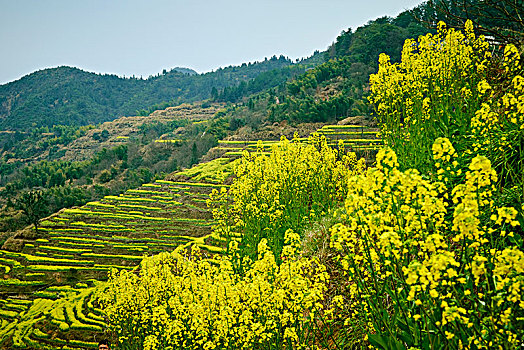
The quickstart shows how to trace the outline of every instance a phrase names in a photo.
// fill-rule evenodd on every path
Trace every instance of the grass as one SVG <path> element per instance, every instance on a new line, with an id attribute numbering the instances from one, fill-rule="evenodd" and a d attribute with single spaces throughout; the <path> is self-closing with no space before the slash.
<path id="1" fill-rule="evenodd" d="M 25 277 L 30 278 L 34 278 L 45 277 L 45 273 L 27 273 L 26 272 Z"/>
<path id="2" fill-rule="evenodd" d="M 156 200 L 150 198 L 134 197 L 114 196 L 106 196 L 105 195 L 104 200 L 126 201 L 130 201 L 147 202 L 156 202 Z M 152 191 L 147 191 L 152 193 L 154 192 Z"/>
<path id="3" fill-rule="evenodd" d="M 156 195 L 161 194 L 170 194 L 169 192 L 161 191 L 154 191 L 137 189 L 133 189 L 131 190 L 127 190 L 126 193 L 141 194 L 152 194 Z"/>
<path id="4" fill-rule="evenodd" d="M 60 232 L 81 232 L 82 230 L 83 229 L 75 228 L 62 228 L 62 229 L 46 227 L 41 227 L 40 226 L 39 231 L 44 231 L 49 232 L 53 231 Z M 64 214 L 68 214 L 66 213 L 64 212 Z"/>
<path id="5" fill-rule="evenodd" d="M 85 204 L 88 206 L 101 207 L 108 208 L 112 208 L 116 207 L 114 205 L 98 202 L 89 202 Z"/>
<path id="6" fill-rule="evenodd" d="M 156 196 L 152 196 L 151 198 L 163 200 L 171 200 L 176 197 L 172 196 L 164 196 L 154 195 Z"/>
<path id="7" fill-rule="evenodd" d="M 61 244 L 62 243 L 63 243 L 62 239 L 63 240 L 93 244 L 104 243 L 109 243 L 108 241 L 104 241 L 105 237 L 106 239 L 108 237 L 98 236 L 93 236 L 96 238 L 90 238 L 82 236 L 59 236 L 57 237 L 51 237 L 52 240 L 59 240 Z"/>
<path id="8" fill-rule="evenodd" d="M 120 244 L 116 245 L 113 245 L 112 248 L 115 249 L 121 249 L 126 250 L 139 251 L 148 250 L 149 248 L 149 246 L 145 245 L 136 245 L 136 246 L 129 244 Z"/>
<path id="9" fill-rule="evenodd" d="M 378 139 L 346 139 L 342 141 L 344 141 L 344 144 L 353 143 L 372 143 L 383 144 L 383 141 Z"/>
<path id="10" fill-rule="evenodd" d="M 93 261 L 80 261 L 69 259 L 58 259 L 46 257 L 36 256 L 28 254 L 15 252 L 3 251 L 0 250 L 0 254 L 1 253 L 7 256 L 14 257 L 20 257 L 25 259 L 26 261 L 36 263 L 42 262 L 43 263 L 54 263 L 59 264 L 63 263 L 76 264 L 82 264 L 93 263 Z"/>
<path id="11" fill-rule="evenodd" d="M 160 211 L 164 209 L 160 207 L 150 207 L 141 205 L 125 204 L 119 204 L 118 207 L 121 208 L 126 208 L 143 209 L 145 210 Z"/>
<path id="12" fill-rule="evenodd" d="M 21 312 L 19 311 L 24 311 L 28 308 L 27 307 L 26 305 L 13 304 L 9 303 L 5 303 L 4 306 L 7 309 L 16 311 Z"/>
<path id="13" fill-rule="evenodd" d="M 47 283 L 43 281 L 31 281 L 15 279 L 0 279 L 0 287 L 3 286 L 17 286 L 21 287 L 26 286 L 35 286 L 44 285 Z"/>
<path id="14" fill-rule="evenodd" d="M 64 265 L 30 265 L 26 266 L 26 269 L 31 271 L 50 272 L 57 272 L 80 271 L 106 271 L 110 269 L 105 267 L 97 267 L 95 263 L 95 266 L 90 266 L 90 267 L 71 265 L 70 266 Z"/>
<path id="15" fill-rule="evenodd" d="M 8 264 L 9 265 L 14 268 L 20 268 L 22 267 L 21 263 L 15 260 L 6 258 L 0 257 L 0 263 Z"/>
<path id="16" fill-rule="evenodd" d="M 327 130 L 331 130 L 335 129 L 340 130 L 349 129 L 362 128 L 362 129 L 366 128 L 367 129 L 368 127 L 360 125 L 326 125 L 319 129 L 319 131 Z"/>
<path id="17" fill-rule="evenodd" d="M 47 339 L 49 338 L 49 334 L 42 332 L 40 329 L 36 328 L 35 328 L 32 333 L 35 337 L 42 339 Z"/>
<path id="18" fill-rule="evenodd" d="M 224 154 L 227 156 L 242 156 L 244 151 L 229 151 Z M 266 154 L 270 154 L 270 152 L 268 151 L 266 152 L 262 152 L 260 153 Z M 252 152 L 254 152 L 253 150 Z"/>
<path id="19" fill-rule="evenodd" d="M 162 186 L 158 184 L 148 183 L 150 184 L 143 184 L 142 187 L 148 187 L 157 188 L 161 188 Z"/>
<path id="20" fill-rule="evenodd" d="M 117 213 L 105 212 L 95 212 L 87 210 L 81 209 L 67 209 L 63 212 L 70 214 L 70 213 L 75 214 L 81 214 L 90 216 L 95 217 L 103 217 L 116 219 L 127 220 L 136 219 L 156 221 L 168 221 L 170 218 L 158 217 L 150 217 L 142 215 L 130 214 Z"/>
<path id="21" fill-rule="evenodd" d="M 24 305 L 28 305 L 32 304 L 32 302 L 31 300 L 23 299 L 8 298 L 8 301 L 14 304 Z"/>
<path id="22" fill-rule="evenodd" d="M 0 343 L 6 338 L 10 336 L 14 330 L 17 324 L 16 322 L 10 322 L 12 323 L 7 323 L 5 327 L 3 326 L 1 330 L 0 331 Z M 0 316 L 5 316 L 2 309 L 1 311 L 0 309 Z"/>
<path id="23" fill-rule="evenodd" d="M 91 251 L 90 249 L 82 249 L 66 248 L 54 246 L 39 246 L 39 249 L 50 250 L 50 251 L 61 252 L 72 253 L 79 254 Z"/>
<path id="24" fill-rule="evenodd" d="M 225 144 L 229 145 L 233 144 L 238 145 L 242 145 L 255 144 L 258 142 L 256 141 L 245 141 L 239 140 L 241 141 L 236 141 L 232 140 L 232 141 L 223 140 L 219 140 L 218 143 L 219 144 Z"/>
<path id="25" fill-rule="evenodd" d="M 186 186 L 184 186 L 186 187 L 182 186 L 169 186 L 169 189 L 179 191 L 187 190 L 191 188 Z"/>
<path id="26" fill-rule="evenodd" d="M 183 142 L 183 140 L 175 139 L 167 140 L 169 139 L 158 139 L 153 142 L 158 143 L 179 143 Z"/>
<path id="27" fill-rule="evenodd" d="M 175 181 L 159 180 L 156 182 L 167 184 L 179 185 L 193 187 L 203 187 L 218 188 L 222 188 L 222 187 L 226 188 L 230 187 L 228 185 L 216 184 L 205 183 L 197 182 L 187 182 Z"/>
<path id="28" fill-rule="evenodd" d="M 330 130 L 323 130 L 319 132 L 324 135 L 338 134 L 343 135 L 363 135 L 361 134 L 368 135 L 377 135 L 378 133 L 378 131 L 348 131 Z"/>
<path id="29" fill-rule="evenodd" d="M 110 227 L 119 228 L 123 228 L 126 226 L 118 225 L 114 225 L 116 226 L 100 224 L 93 223 L 89 224 L 82 221 L 74 221 L 69 223 L 69 225 L 75 226 L 90 227 Z"/>
<path id="30" fill-rule="evenodd" d="M 85 253 L 81 255 L 84 256 L 93 258 L 106 259 L 114 259 L 135 260 L 141 260 L 143 259 L 143 255 L 139 256 L 133 255 L 121 255 L 111 254 L 91 253 Z"/>

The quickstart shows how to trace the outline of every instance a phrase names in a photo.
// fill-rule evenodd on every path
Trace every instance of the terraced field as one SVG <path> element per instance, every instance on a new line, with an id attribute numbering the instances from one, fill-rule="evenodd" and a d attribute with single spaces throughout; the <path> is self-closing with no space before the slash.
<path id="1" fill-rule="evenodd" d="M 336 147 L 343 145 L 346 150 L 354 152 L 359 156 L 372 161 L 376 153 L 383 146 L 383 141 L 377 137 L 378 129 L 359 125 L 326 125 L 317 131 L 320 134 L 325 136 L 331 146 Z M 264 150 L 269 152 L 270 148 L 279 140 L 267 141 L 248 141 L 240 140 L 230 141 L 224 140 L 219 142 L 218 149 L 223 151 L 219 155 L 223 157 L 236 158 L 241 156 L 244 150 L 256 151 L 259 146 Z M 301 138 L 300 141 L 307 141 L 307 138 Z"/>
<path id="2" fill-rule="evenodd" d="M 193 124 L 207 123 L 222 106 L 219 104 L 214 104 L 208 107 L 203 107 L 197 104 L 183 104 L 178 106 L 156 111 L 148 116 L 134 116 L 122 117 L 109 122 L 106 122 L 89 131 L 83 136 L 77 139 L 72 143 L 59 149 L 57 152 L 63 152 L 65 157 L 61 158 L 65 160 L 81 161 L 90 159 L 96 152 L 104 148 L 110 149 L 118 145 L 127 143 L 128 141 L 142 137 L 140 129 L 145 124 L 155 124 L 153 123 L 167 124 L 176 121 L 184 121 Z M 105 140 L 93 136 L 97 134 L 101 134 L 104 130 L 108 133 L 109 137 Z M 180 140 L 175 143 L 184 142 Z"/>
<path id="3" fill-rule="evenodd" d="M 210 161 L 171 175 L 162 180 L 146 184 L 117 196 L 107 196 L 98 202 L 90 202 L 83 206 L 63 210 L 42 221 L 36 238 L 27 241 L 20 252 L 0 250 L 0 270 L 3 274 L 0 284 L 0 342 L 2 349 L 22 348 L 29 349 L 76 349 L 95 348 L 105 329 L 105 325 L 101 310 L 97 309 L 93 296 L 94 291 L 111 269 L 132 269 L 138 265 L 143 257 L 192 245 L 196 245 L 209 254 L 222 252 L 223 242 L 212 235 L 212 215 L 206 204 L 210 192 L 215 188 L 225 187 L 232 176 L 234 163 L 245 151 L 256 151 L 259 146 L 267 151 L 278 141 L 220 141 L 218 147 L 211 151 L 218 157 Z M 318 131 L 325 135 L 334 146 L 342 142 L 347 149 L 373 154 L 380 144 L 373 129 L 348 125 L 344 126 L 325 126 Z"/>
<path id="4" fill-rule="evenodd" d="M 362 157 L 366 159 L 368 163 L 373 161 L 377 152 L 383 145 L 383 140 L 378 137 L 378 129 L 359 125 L 327 125 L 318 130 L 319 133 L 327 138 L 332 146 L 337 147 L 337 145 L 342 144 L 345 149 L 356 153 L 358 157 Z"/>
<path id="5" fill-rule="evenodd" d="M 205 203 L 212 189 L 227 186 L 222 184 L 232 173 L 231 158 L 219 158 L 175 175 L 183 180 L 174 181 L 162 180 L 130 190 L 119 196 L 107 196 L 101 201 L 88 203 L 84 206 L 63 210 L 41 222 L 38 238 L 31 242 L 27 242 L 21 252 L 0 250 L 0 263 L 5 276 L 0 282 L 0 291 L 5 298 L 0 301 L 1 339 L 4 349 L 13 347 L 43 349 L 96 347 L 96 340 L 104 330 L 103 318 L 91 301 L 92 293 L 99 280 L 105 280 L 110 269 L 131 269 L 139 264 L 144 256 L 196 244 L 205 252 L 216 253 L 221 251 L 221 243 L 211 236 L 212 216 Z"/>

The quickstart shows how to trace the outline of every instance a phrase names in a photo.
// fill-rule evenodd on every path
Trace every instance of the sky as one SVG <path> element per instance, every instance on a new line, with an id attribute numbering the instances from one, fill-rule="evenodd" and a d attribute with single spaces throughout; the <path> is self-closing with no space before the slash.
<path id="1" fill-rule="evenodd" d="M 239 0 L 0 0 L 0 84 L 5 84 L 37 70 L 65 65 L 77 67 L 91 72 L 115 74 L 128 77 L 135 75 L 144 78 L 175 67 L 189 67 L 200 73 L 231 65 L 263 60 L 267 57 L 283 55 L 295 59 L 310 56 L 315 50 L 324 51 L 342 31 L 350 27 L 354 29 L 370 20 L 386 15 L 393 16 L 422 2 L 416 0 Z"/>

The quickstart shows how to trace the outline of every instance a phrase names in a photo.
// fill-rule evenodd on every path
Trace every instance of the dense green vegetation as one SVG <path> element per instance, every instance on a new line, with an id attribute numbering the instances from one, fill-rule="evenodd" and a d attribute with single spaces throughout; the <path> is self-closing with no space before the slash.
<path id="1" fill-rule="evenodd" d="M 307 71 L 291 80 L 284 80 L 276 87 L 257 94 L 257 78 L 249 82 L 240 84 L 233 88 L 228 87 L 213 95 L 216 101 L 243 101 L 245 107 L 243 111 L 247 121 L 257 113 L 252 111 L 263 109 L 269 115 L 269 121 L 316 122 L 331 122 L 351 116 L 369 116 L 371 112 L 369 105 L 365 100 L 369 75 L 376 71 L 379 53 L 385 52 L 391 55 L 393 61 L 398 60 L 405 39 L 422 35 L 434 29 L 428 29 L 415 18 L 415 10 L 403 12 L 395 18 L 385 17 L 371 21 L 353 31 L 351 28 L 341 33 L 333 44 L 322 54 L 325 62 L 307 70 Z M 274 76 L 276 83 L 280 74 L 286 70 L 299 70 L 291 66 L 278 71 L 263 73 L 260 77 Z"/>
<path id="2" fill-rule="evenodd" d="M 149 255 L 186 247 L 199 247 L 205 256 L 222 252 L 226 243 L 212 232 L 213 219 L 207 203 L 211 191 L 228 188 L 235 166 L 245 150 L 254 156 L 263 154 L 280 144 L 277 140 L 253 141 L 221 141 L 214 150 L 216 159 L 170 175 L 165 179 L 143 184 L 120 195 L 107 195 L 99 200 L 89 202 L 83 206 L 64 210 L 39 223 L 38 233 L 28 229 L 18 233 L 9 239 L 0 250 L 0 268 L 6 278 L 0 281 L 0 293 L 18 293 L 20 300 L 5 296 L 0 301 L 0 321 L 3 327 L 0 333 L 0 342 L 3 348 L 9 348 L 14 344 L 20 347 L 76 349 L 95 346 L 92 337 L 101 337 L 107 326 L 103 311 L 92 295 L 100 285 L 100 280 L 105 280 L 111 268 L 126 270 L 138 265 L 145 254 Z M 347 125 L 319 129 L 332 143 L 342 142 L 348 146 L 359 141 L 363 133 L 377 134 L 375 130 Z M 153 129 L 163 136 L 161 144 L 178 144 L 180 139 L 170 139 L 164 134 L 168 125 L 156 123 L 142 128 L 150 138 L 155 138 Z M 227 119 L 220 113 L 215 128 L 227 127 Z M 315 152 L 314 145 L 306 146 L 310 152 Z M 373 139 L 369 139 L 368 147 L 372 148 Z M 297 140 L 296 146 L 307 140 Z M 21 316 L 18 311 L 26 311 Z"/>
<path id="3" fill-rule="evenodd" d="M 222 90 L 213 89 L 211 94 L 213 99 L 220 102 L 237 102 L 241 100 L 245 97 L 268 89 L 279 85 L 315 66 L 324 62 L 323 54 L 317 51 L 309 58 L 301 60 L 298 64 L 287 66 L 261 73 L 253 79 L 248 81 L 244 81 L 237 85 L 230 87 L 226 87 Z"/>
<path id="4" fill-rule="evenodd" d="M 92 295 L 100 280 L 105 280 L 111 268 L 130 269 L 140 263 L 144 254 L 156 254 L 182 246 L 197 245 L 207 252 L 220 252 L 219 242 L 214 241 L 210 234 L 210 214 L 206 208 L 205 199 L 213 188 L 221 187 L 220 182 L 231 173 L 230 163 L 232 159 L 220 158 L 215 161 L 193 168 L 188 172 L 177 173 L 186 181 L 174 181 L 160 180 L 129 191 L 119 196 L 107 196 L 100 201 L 90 202 L 79 208 L 69 209 L 42 222 L 37 236 L 19 235 L 6 244 L 7 251 L 0 249 L 0 269 L 4 277 L 0 282 L 0 343 L 2 348 L 67 349 L 95 348 L 97 343 L 92 340 L 101 337 L 106 328 L 103 312 L 94 302 Z M 23 239 L 25 243 L 21 252 L 13 252 L 16 242 Z M 7 297 L 8 293 L 15 293 L 18 297 Z"/>
<path id="5" fill-rule="evenodd" d="M 11 147 L 1 156 L 2 176 L 0 180 L 0 231 L 15 230 L 26 224 L 34 224 L 35 220 L 28 215 L 22 215 L 23 210 L 18 204 L 21 198 L 35 191 L 41 193 L 46 202 L 45 207 L 37 213 L 39 219 L 63 208 L 82 204 L 102 197 L 106 195 L 116 194 L 183 167 L 189 167 L 197 162 L 218 141 L 214 131 L 222 132 L 223 128 L 213 126 L 225 124 L 221 118 L 209 123 L 195 123 L 187 119 L 178 119 L 141 124 L 133 138 L 109 136 L 108 130 L 92 133 L 92 137 L 100 141 L 112 138 L 111 148 L 103 148 L 84 161 L 68 160 L 61 154 L 41 151 L 48 150 L 42 144 L 66 146 L 73 138 L 83 135 L 90 127 L 77 127 L 69 126 L 48 128 L 43 127 L 29 134 L 13 133 L 7 135 L 13 137 L 22 136 L 18 143 L 6 143 L 4 148 Z M 168 136 L 177 129 L 177 142 L 168 143 L 154 142 L 162 136 Z M 16 162 L 10 162 L 12 154 L 22 157 L 30 157 L 42 156 L 42 160 L 29 162 L 23 158 Z M 56 136 L 63 130 L 68 130 L 60 137 Z M 25 150 L 19 151 L 20 146 L 28 146 Z M 47 132 L 42 136 L 41 131 Z"/>
<path id="6" fill-rule="evenodd" d="M 191 74 L 186 70 L 175 69 L 146 79 L 138 78 L 121 78 L 114 75 L 103 75 L 86 72 L 73 67 L 61 67 L 42 70 L 26 76 L 17 81 L 0 86 L 0 130 L 26 130 L 32 127 L 60 125 L 82 125 L 95 124 L 113 119 L 125 115 L 132 115 L 141 110 L 147 111 L 154 105 L 161 108 L 172 105 L 209 98 L 213 89 L 222 89 L 228 86 L 234 86 L 243 81 L 249 81 L 262 73 L 291 65 L 292 61 L 282 56 L 274 57 L 263 61 L 223 68 L 204 74 Z M 271 87 L 274 82 L 269 75 L 266 82 L 259 79 L 262 88 Z M 286 74 L 293 75 L 293 69 Z"/>

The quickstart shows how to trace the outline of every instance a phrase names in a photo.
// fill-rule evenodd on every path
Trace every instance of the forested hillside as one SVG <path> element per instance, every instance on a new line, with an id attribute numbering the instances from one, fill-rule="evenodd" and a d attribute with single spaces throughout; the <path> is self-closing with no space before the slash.
<path id="1" fill-rule="evenodd" d="M 235 87 L 227 87 L 213 96 L 216 101 L 243 102 L 245 106 L 243 114 L 248 116 L 257 110 L 264 110 L 268 115 L 268 120 L 272 122 L 286 120 L 292 122 L 332 122 L 353 116 L 368 116 L 372 113 L 366 98 L 368 89 L 369 75 L 377 70 L 379 54 L 383 52 L 389 54 L 392 61 L 399 61 L 404 41 L 408 38 L 414 38 L 435 30 L 419 20 L 418 16 L 427 16 L 431 9 L 426 5 L 422 5 L 414 9 L 403 12 L 394 18 L 384 17 L 371 21 L 355 30 L 350 28 L 340 34 L 324 53 L 317 53 L 323 56 L 324 62 L 302 74 L 262 93 L 256 95 L 257 78 L 247 83 L 241 83 Z M 290 66 L 278 71 L 279 74 L 294 67 Z M 270 76 L 273 72 L 260 74 L 260 77 Z"/>
<path id="2" fill-rule="evenodd" d="M 112 75 L 104 75 L 86 72 L 73 67 L 60 67 L 42 70 L 31 74 L 11 83 L 0 86 L 0 130 L 25 130 L 36 127 L 59 125 L 72 125 L 76 126 L 101 123 L 126 115 L 147 114 L 156 109 L 160 109 L 186 102 L 198 101 L 210 97 L 213 89 L 222 89 L 229 86 L 235 86 L 243 81 L 249 81 L 261 74 L 292 65 L 292 61 L 282 56 L 274 57 L 263 61 L 246 64 L 236 67 L 232 66 L 203 74 L 196 74 L 190 70 L 177 68 L 145 79 L 139 78 L 123 78 Z M 299 64 L 293 69 L 282 71 L 276 80 L 269 75 L 266 79 L 258 79 L 258 90 L 271 87 L 306 69 L 308 64 Z"/>
<path id="3" fill-rule="evenodd" d="M 198 162 L 201 156 L 217 143 L 217 136 L 209 127 L 215 123 L 211 119 L 220 109 L 220 105 L 180 105 L 142 117 L 125 117 L 97 126 L 75 128 L 70 126 L 37 129 L 17 142 L 4 146 L 8 151 L 4 152 L 0 166 L 0 231 L 12 231 L 27 225 L 31 220 L 21 212 L 28 207 L 22 203 L 28 193 L 38 192 L 45 200 L 45 205 L 41 206 L 36 216 L 40 218 L 66 207 L 77 205 L 111 194 L 116 194 L 183 167 L 189 167 Z M 162 137 L 174 137 L 177 141 L 168 143 L 156 142 Z M 3 136 L 16 136 L 16 134 L 4 134 Z M 56 137 L 59 132 L 62 136 Z M 207 135 L 201 134 L 207 131 Z"/>

